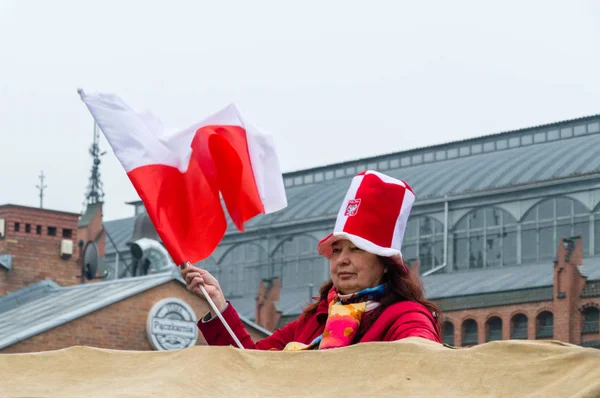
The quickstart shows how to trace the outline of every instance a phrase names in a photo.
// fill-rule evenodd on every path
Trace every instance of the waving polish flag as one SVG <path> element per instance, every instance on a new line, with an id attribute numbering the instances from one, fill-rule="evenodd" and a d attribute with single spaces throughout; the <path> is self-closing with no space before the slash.
<path id="1" fill-rule="evenodd" d="M 188 261 L 192 263 L 202 260 L 212 253 L 224 236 L 227 224 L 220 198 L 222 196 L 230 216 L 238 229 L 243 232 L 245 222 L 261 213 L 268 214 L 286 207 L 287 203 L 281 172 L 272 137 L 246 122 L 234 104 L 187 128 L 179 130 L 165 129 L 161 122 L 149 112 L 136 112 L 117 96 L 110 94 L 87 95 L 80 89 L 79 94 L 111 146 L 143 202 L 151 219 L 173 260 L 178 264 Z"/>

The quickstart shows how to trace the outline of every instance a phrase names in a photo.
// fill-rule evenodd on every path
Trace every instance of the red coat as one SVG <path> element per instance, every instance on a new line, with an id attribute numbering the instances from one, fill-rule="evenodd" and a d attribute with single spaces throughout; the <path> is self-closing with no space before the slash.
<path id="1" fill-rule="evenodd" d="M 360 338 L 359 342 L 369 342 L 394 341 L 409 337 L 420 337 L 441 343 L 438 326 L 433 316 L 423 305 L 413 302 L 405 301 L 393 304 L 385 309 L 366 331 L 359 329 Z M 230 303 L 222 315 L 245 348 L 263 350 L 282 350 L 288 343 L 293 341 L 308 344 L 315 338 L 323 333 L 328 312 L 328 304 L 324 299 L 319 305 L 316 312 L 306 317 L 300 318 L 275 331 L 272 335 L 256 343 L 251 339 L 237 313 Z M 211 321 L 204 323 L 200 319 L 198 326 L 209 345 L 236 345 L 219 319 L 215 316 Z M 368 318 L 368 312 L 363 318 L 362 323 Z"/>

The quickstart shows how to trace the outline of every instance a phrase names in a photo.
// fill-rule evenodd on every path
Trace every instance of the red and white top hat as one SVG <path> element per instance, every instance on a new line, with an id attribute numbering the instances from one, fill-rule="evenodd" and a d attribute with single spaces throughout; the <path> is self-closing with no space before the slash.
<path id="1" fill-rule="evenodd" d="M 391 258 L 398 264 L 402 263 L 401 247 L 410 211 L 415 200 L 415 196 L 409 185 L 405 182 L 375 171 L 365 171 L 354 177 L 338 214 L 333 233 L 321 240 L 318 246 L 318 253 L 328 258 L 332 256 L 332 244 L 336 241 L 346 239 L 350 241 L 358 248 L 377 255 Z"/>

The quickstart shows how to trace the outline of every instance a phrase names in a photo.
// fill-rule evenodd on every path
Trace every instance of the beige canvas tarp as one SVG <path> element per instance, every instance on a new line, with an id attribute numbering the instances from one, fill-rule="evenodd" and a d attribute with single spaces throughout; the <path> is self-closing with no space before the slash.
<path id="1" fill-rule="evenodd" d="M 0 397 L 7 397 L 269 397 L 343 397 L 347 396 L 382 397 L 600 397 L 600 351 L 556 342 L 510 341 L 490 343 L 465 349 L 453 349 L 415 338 L 393 343 L 368 343 L 331 351 L 289 352 L 243 351 L 230 347 L 196 347 L 180 351 L 158 352 L 115 351 L 85 347 L 76 347 L 50 352 L 0 355 Z"/>

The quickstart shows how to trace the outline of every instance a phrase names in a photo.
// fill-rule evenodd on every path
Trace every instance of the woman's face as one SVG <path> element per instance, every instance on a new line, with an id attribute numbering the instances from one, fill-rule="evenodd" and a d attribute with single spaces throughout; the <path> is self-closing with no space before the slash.
<path id="1" fill-rule="evenodd" d="M 380 284 L 384 275 L 385 266 L 376 255 L 367 252 L 358 248 L 348 240 L 341 240 L 333 243 L 333 253 L 330 259 L 330 272 L 333 283 L 337 290 L 341 294 L 349 294 L 358 292 L 364 289 L 374 287 Z"/>

